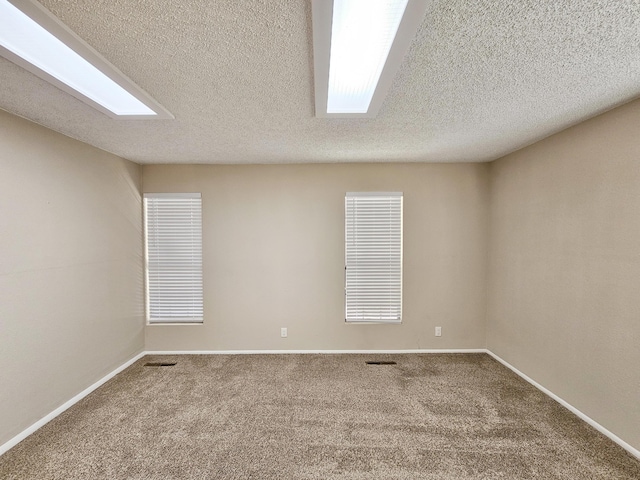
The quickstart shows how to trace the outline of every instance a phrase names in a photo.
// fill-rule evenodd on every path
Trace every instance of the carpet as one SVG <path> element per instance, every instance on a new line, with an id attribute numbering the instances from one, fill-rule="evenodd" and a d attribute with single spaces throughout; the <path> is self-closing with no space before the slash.
<path id="1" fill-rule="evenodd" d="M 37 479 L 342 479 L 439 479 L 640 479 L 640 461 L 486 354 L 322 355 L 222 355 L 146 356 L 0 457 L 0 478 L 8 480 Z M 396 365 L 367 365 L 369 360 L 396 361 Z M 143 366 L 148 362 L 176 362 L 175 366 Z"/>

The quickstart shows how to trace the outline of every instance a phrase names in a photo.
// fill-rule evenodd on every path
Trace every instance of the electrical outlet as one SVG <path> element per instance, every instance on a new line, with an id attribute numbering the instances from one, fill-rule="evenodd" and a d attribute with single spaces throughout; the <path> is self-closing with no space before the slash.
<path id="1" fill-rule="evenodd" d="M 281 338 L 286 338 L 288 336 L 288 332 L 286 327 L 282 327 L 281 330 Z"/>
<path id="2" fill-rule="evenodd" d="M 436 326 L 435 329 L 435 336 L 438 337 L 442 336 L 442 330 L 440 326 Z"/>

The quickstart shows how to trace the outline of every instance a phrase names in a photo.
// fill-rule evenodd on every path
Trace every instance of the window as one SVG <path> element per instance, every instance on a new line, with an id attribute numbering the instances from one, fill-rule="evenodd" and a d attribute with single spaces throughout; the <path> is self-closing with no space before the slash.
<path id="1" fill-rule="evenodd" d="M 202 252 L 202 234 L 201 195 L 192 193 L 176 194 L 154 194 L 144 194 L 146 257 L 147 317 L 149 323 L 201 323 L 203 319 Z"/>
<path id="2" fill-rule="evenodd" d="M 348 192 L 345 198 L 345 272 L 346 322 L 400 323 L 402 316 L 402 221 L 403 193 L 373 192 L 356 193 Z"/>

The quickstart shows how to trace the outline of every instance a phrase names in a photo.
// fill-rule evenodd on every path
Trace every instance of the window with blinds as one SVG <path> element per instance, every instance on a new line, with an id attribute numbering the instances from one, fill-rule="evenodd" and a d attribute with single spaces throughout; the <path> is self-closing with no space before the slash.
<path id="1" fill-rule="evenodd" d="M 402 230 L 403 194 L 395 192 L 347 192 L 345 199 L 345 272 L 346 322 L 400 323 L 402 316 Z"/>
<path id="2" fill-rule="evenodd" d="M 201 323 L 203 319 L 202 244 L 202 230 L 201 197 L 200 193 L 168 194 L 154 194 L 144 194 L 146 256 L 147 318 L 149 323 Z"/>

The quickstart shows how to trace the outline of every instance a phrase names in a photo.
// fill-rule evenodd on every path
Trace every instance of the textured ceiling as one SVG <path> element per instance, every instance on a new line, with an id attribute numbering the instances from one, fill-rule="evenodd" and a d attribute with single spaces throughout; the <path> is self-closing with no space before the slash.
<path id="1" fill-rule="evenodd" d="M 459 162 L 489 161 L 640 95 L 640 0 L 430 0 L 427 14 L 376 119 L 323 119 L 314 117 L 311 3 L 307 0 L 42 0 L 42 4 L 172 113 L 176 120 L 113 120 L 0 57 L 0 108 L 138 163 L 280 163 L 392 161 Z"/>

